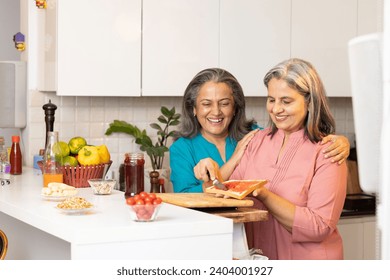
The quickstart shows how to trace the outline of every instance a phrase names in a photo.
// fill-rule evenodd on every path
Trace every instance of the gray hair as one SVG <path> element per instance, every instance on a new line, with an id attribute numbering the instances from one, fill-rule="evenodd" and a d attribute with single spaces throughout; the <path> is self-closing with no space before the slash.
<path id="1" fill-rule="evenodd" d="M 185 137 L 192 138 L 201 132 L 201 127 L 196 117 L 193 113 L 193 110 L 196 106 L 196 101 L 201 87 L 206 83 L 211 81 L 217 83 L 224 83 L 232 90 L 234 102 L 234 117 L 229 125 L 229 136 L 238 141 L 242 139 L 245 134 L 252 130 L 252 126 L 256 122 L 253 120 L 247 120 L 245 112 L 245 99 L 241 85 L 233 75 L 224 69 L 216 68 L 208 68 L 210 69 L 205 69 L 200 72 L 191 80 L 186 89 L 184 94 L 182 106 L 181 129 L 180 136 Z"/>
<path id="2" fill-rule="evenodd" d="M 335 133 L 335 122 L 329 107 L 325 89 L 321 80 L 317 72 L 311 63 L 297 58 L 293 58 L 284 61 L 278 64 L 270 70 L 267 73 L 264 78 L 264 83 L 267 88 L 270 81 L 274 78 L 280 80 L 284 80 L 289 86 L 291 88 L 298 91 L 305 99 L 308 105 L 308 113 L 305 122 L 305 135 L 313 142 L 318 142 L 326 135 Z M 277 128 L 270 118 L 271 134 L 272 135 L 276 134 Z"/>

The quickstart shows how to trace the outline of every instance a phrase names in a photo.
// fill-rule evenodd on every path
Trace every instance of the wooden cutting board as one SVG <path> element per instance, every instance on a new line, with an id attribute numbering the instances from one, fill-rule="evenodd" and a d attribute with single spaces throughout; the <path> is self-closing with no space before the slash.
<path id="1" fill-rule="evenodd" d="M 160 193 L 155 195 L 161 198 L 164 202 L 188 208 L 205 208 L 228 207 L 249 207 L 253 206 L 253 200 L 240 200 L 232 198 L 217 198 L 214 194 L 200 193 Z"/>
<path id="2" fill-rule="evenodd" d="M 212 210 L 208 211 L 206 210 L 210 208 L 205 208 L 204 211 L 210 214 L 212 214 L 232 219 L 234 223 L 264 221 L 268 220 L 268 211 L 251 208 L 239 207 L 241 208 L 213 208 Z M 230 210 L 227 209 L 232 209 Z"/>

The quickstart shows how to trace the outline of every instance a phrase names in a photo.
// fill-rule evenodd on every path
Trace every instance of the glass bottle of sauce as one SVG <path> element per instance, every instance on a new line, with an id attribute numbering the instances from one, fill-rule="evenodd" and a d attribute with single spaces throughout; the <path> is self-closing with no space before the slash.
<path id="1" fill-rule="evenodd" d="M 47 187 L 50 182 L 56 182 L 63 183 L 63 172 L 61 167 L 62 163 L 62 150 L 58 140 L 58 131 L 49 131 L 47 134 L 47 144 L 44 155 L 43 162 L 43 187 Z"/>
<path id="2" fill-rule="evenodd" d="M 125 153 L 124 167 L 125 187 L 125 197 L 127 198 L 134 195 L 144 191 L 144 164 L 145 162 L 143 153 Z"/>
<path id="3" fill-rule="evenodd" d="M 20 147 L 20 137 L 18 136 L 12 136 L 12 144 L 10 154 L 10 161 L 11 167 L 10 174 L 15 175 L 23 174 L 22 173 L 22 155 Z"/>

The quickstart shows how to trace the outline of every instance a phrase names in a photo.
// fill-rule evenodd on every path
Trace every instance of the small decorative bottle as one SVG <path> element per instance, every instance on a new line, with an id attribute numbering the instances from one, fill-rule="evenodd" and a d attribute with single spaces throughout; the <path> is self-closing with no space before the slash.
<path id="1" fill-rule="evenodd" d="M 10 174 L 15 175 L 23 174 L 22 173 L 22 155 L 20 147 L 20 137 L 18 136 L 12 136 L 12 144 L 10 154 L 10 161 L 11 167 Z"/>
<path id="2" fill-rule="evenodd" d="M 43 187 L 47 187 L 50 182 L 58 182 L 63 183 L 63 172 L 61 167 L 62 163 L 62 151 L 58 139 L 58 131 L 49 131 L 47 138 L 47 144 L 44 155 L 43 160 Z"/>
<path id="3" fill-rule="evenodd" d="M 150 192 L 153 193 L 160 193 L 159 176 L 159 172 L 155 170 L 149 173 L 150 179 Z"/>
<path id="4" fill-rule="evenodd" d="M 5 146 L 4 137 L 2 136 L 0 136 L 0 174 L 1 172 L 0 180 L 1 178 L 5 179 L 9 179 L 9 178 L 11 167 L 10 163 L 8 161 L 8 154 L 7 150 Z"/>
<path id="5" fill-rule="evenodd" d="M 125 197 L 127 198 L 144 191 L 144 164 L 145 162 L 143 153 L 125 153 L 124 167 L 125 187 Z"/>
<path id="6" fill-rule="evenodd" d="M 159 178 L 159 183 L 160 191 L 161 193 L 165 193 L 165 183 L 163 178 Z"/>

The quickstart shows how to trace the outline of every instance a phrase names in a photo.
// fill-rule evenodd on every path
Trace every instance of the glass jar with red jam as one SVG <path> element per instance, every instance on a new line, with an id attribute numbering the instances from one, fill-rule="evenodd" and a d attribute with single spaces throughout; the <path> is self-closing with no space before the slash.
<path id="1" fill-rule="evenodd" d="M 125 153 L 124 166 L 125 190 L 125 198 L 129 197 L 144 191 L 144 166 L 145 162 L 143 153 Z"/>

